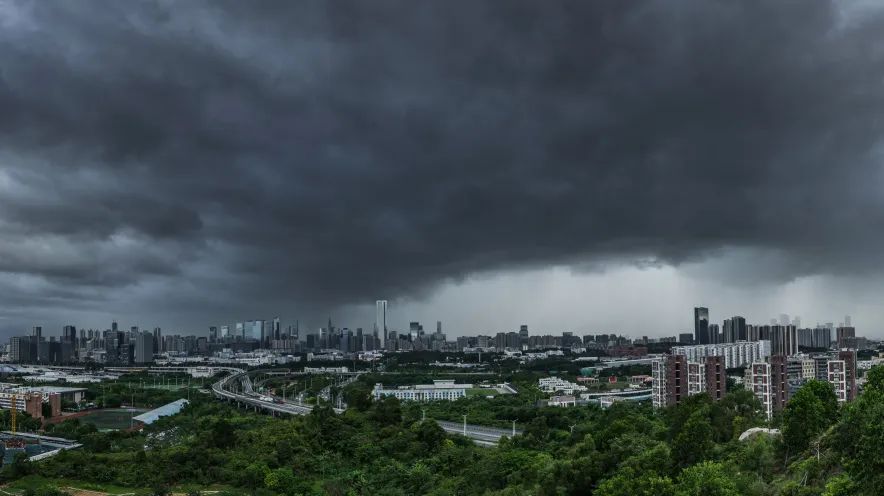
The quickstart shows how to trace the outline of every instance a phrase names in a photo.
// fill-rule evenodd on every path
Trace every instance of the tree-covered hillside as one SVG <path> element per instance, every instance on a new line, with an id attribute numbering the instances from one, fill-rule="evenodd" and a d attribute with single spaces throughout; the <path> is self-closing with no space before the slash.
<path id="1" fill-rule="evenodd" d="M 717 403 L 704 396 L 693 396 L 678 406 L 656 413 L 647 405 L 618 404 L 607 410 L 590 407 L 566 408 L 526 408 L 506 399 L 464 399 L 459 401 L 473 409 L 484 400 L 488 418 L 505 418 L 517 412 L 525 434 L 503 441 L 498 448 L 479 447 L 463 437 L 446 435 L 431 419 L 422 422 L 420 406 L 401 404 L 392 398 L 372 402 L 364 385 L 356 383 L 347 395 L 353 407 L 341 416 L 322 406 L 306 417 L 276 418 L 236 409 L 200 395 L 180 415 L 162 419 L 141 433 L 117 432 L 102 433 L 75 420 L 52 426 L 50 434 L 83 440 L 85 447 L 38 463 L 17 462 L 2 468 L 2 478 L 9 482 L 33 473 L 49 480 L 74 480 L 131 487 L 133 492 L 164 493 L 171 487 L 217 487 L 235 493 L 305 495 L 597 495 L 602 496 L 827 495 L 877 495 L 884 485 L 884 368 L 870 371 L 864 394 L 853 403 L 840 408 L 828 384 L 812 382 L 802 388 L 775 422 L 783 431 L 782 437 L 757 436 L 741 442 L 736 438 L 749 427 L 766 425 L 754 396 L 738 388 Z M 458 408 L 457 403 L 434 405 L 440 409 Z"/>

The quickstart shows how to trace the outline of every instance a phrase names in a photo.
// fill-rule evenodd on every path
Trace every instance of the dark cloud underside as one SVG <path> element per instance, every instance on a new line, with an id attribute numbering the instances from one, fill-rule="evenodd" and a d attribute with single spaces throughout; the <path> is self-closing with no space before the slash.
<path id="1" fill-rule="evenodd" d="M 410 294 L 474 272 L 618 258 L 676 264 L 732 247 L 771 248 L 789 253 L 789 266 L 776 277 L 835 271 L 862 271 L 879 264 L 884 220 L 879 159 L 884 110 L 884 20 L 881 10 L 823 1 L 565 2 L 77 2 L 0 2 L 0 283 L 27 297 L 11 300 L 14 306 L 98 304 L 112 292 L 140 286 L 195 311 L 252 310 L 252 305 L 322 307 Z"/>

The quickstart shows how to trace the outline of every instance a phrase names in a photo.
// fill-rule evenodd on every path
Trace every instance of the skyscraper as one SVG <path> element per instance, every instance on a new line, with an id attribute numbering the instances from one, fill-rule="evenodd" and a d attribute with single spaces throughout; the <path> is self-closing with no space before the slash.
<path id="1" fill-rule="evenodd" d="M 709 313 L 708 308 L 702 307 L 694 307 L 694 328 L 695 342 L 698 344 L 711 344 L 713 340 L 711 338 L 709 334 Z"/>
<path id="2" fill-rule="evenodd" d="M 726 319 L 723 324 L 723 342 L 728 343 L 733 343 L 739 341 L 744 341 L 748 339 L 747 328 L 745 318 L 739 316 L 735 316 L 730 319 Z"/>
<path id="3" fill-rule="evenodd" d="M 772 355 L 784 355 L 788 357 L 796 355 L 798 351 L 798 346 L 797 329 L 793 326 L 789 325 L 783 326 L 779 325 L 771 326 L 770 336 Z"/>
<path id="4" fill-rule="evenodd" d="M 387 308 L 388 304 L 387 300 L 376 300 L 376 311 L 375 334 L 379 340 L 379 345 L 382 349 L 385 345 L 388 331 L 387 326 Z"/>
<path id="5" fill-rule="evenodd" d="M 209 342 L 216 342 L 218 339 L 218 327 L 214 326 L 210 326 L 209 329 Z"/>
<path id="6" fill-rule="evenodd" d="M 136 332 L 133 337 L 134 341 L 134 361 L 141 364 L 145 363 L 149 363 L 153 361 L 153 355 L 154 341 L 153 336 L 150 332 L 144 331 L 146 332 Z"/>
<path id="7" fill-rule="evenodd" d="M 67 325 L 63 327 L 62 340 L 63 342 L 72 343 L 76 342 L 77 338 L 77 331 L 75 326 Z"/>

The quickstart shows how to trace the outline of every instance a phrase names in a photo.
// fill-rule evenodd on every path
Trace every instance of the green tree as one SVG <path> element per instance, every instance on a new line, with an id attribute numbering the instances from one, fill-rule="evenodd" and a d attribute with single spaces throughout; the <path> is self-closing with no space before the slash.
<path id="1" fill-rule="evenodd" d="M 292 489 L 296 487 L 296 479 L 291 469 L 287 468 L 280 468 L 267 472 L 264 482 L 267 488 L 275 492 L 285 494 L 289 494 Z"/>
<path id="2" fill-rule="evenodd" d="M 876 385 L 866 390 L 858 399 L 846 407 L 842 419 L 834 428 L 833 447 L 841 456 L 845 467 L 857 487 L 857 494 L 869 493 L 884 488 L 884 426 L 884 392 L 879 392 Z"/>
<path id="3" fill-rule="evenodd" d="M 372 387 L 369 385 L 361 381 L 357 381 L 345 388 L 343 394 L 344 400 L 349 408 L 354 408 L 360 411 L 366 411 L 372 406 Z"/>
<path id="4" fill-rule="evenodd" d="M 416 435 L 417 439 L 423 446 L 423 453 L 427 455 L 431 455 L 440 447 L 447 437 L 445 432 L 434 420 L 426 420 L 415 423 L 412 427 L 412 431 Z"/>
<path id="5" fill-rule="evenodd" d="M 708 415 L 708 408 L 704 407 L 692 413 L 674 439 L 672 445 L 672 454 L 679 467 L 686 467 L 692 465 L 709 457 L 714 446 L 713 437 L 713 432 Z"/>
<path id="6" fill-rule="evenodd" d="M 782 422 L 782 433 L 784 443 L 789 453 L 799 453 L 808 447 L 811 441 L 821 434 L 825 429 L 833 423 L 837 415 L 837 400 L 831 385 L 820 381 L 812 380 L 800 388 L 790 400 L 783 413 Z"/>
<path id="7" fill-rule="evenodd" d="M 876 391 L 880 393 L 884 394 L 884 365 L 879 365 L 870 369 L 865 376 L 866 382 L 864 386 L 864 392 Z"/>
<path id="8" fill-rule="evenodd" d="M 601 482 L 593 495 L 598 496 L 670 496 L 674 494 L 674 487 L 672 481 L 667 477 L 658 475 L 652 472 L 636 472 L 632 468 L 626 467 L 617 472 L 610 478 Z"/>
<path id="9" fill-rule="evenodd" d="M 373 403 L 372 411 L 370 416 L 372 420 L 382 425 L 390 425 L 399 424 L 402 420 L 402 412 L 400 402 L 398 399 L 392 396 L 387 396 Z"/>
<path id="10" fill-rule="evenodd" d="M 762 478 L 766 478 L 771 475 L 776 462 L 775 455 L 775 448 L 774 443 L 770 437 L 763 435 L 757 435 L 739 443 L 733 456 L 734 461 L 741 469 L 755 473 Z"/>
<path id="11" fill-rule="evenodd" d="M 822 496 L 853 496 L 857 494 L 857 489 L 848 475 L 844 474 L 840 474 L 834 477 L 833 477 L 827 482 Z"/>
<path id="12" fill-rule="evenodd" d="M 679 476 L 675 496 L 740 496 L 736 483 L 725 471 L 722 464 L 709 461 L 705 461 L 685 469 Z"/>

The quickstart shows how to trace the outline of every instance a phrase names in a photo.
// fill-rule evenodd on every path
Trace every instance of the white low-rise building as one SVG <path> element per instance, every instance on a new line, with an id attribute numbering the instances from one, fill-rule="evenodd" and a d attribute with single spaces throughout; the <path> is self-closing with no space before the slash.
<path id="1" fill-rule="evenodd" d="M 567 380 L 553 376 L 551 377 L 541 378 L 538 382 L 538 386 L 544 393 L 553 393 L 560 392 L 566 395 L 574 395 L 575 392 L 586 391 L 588 387 L 574 383 Z"/>
<path id="2" fill-rule="evenodd" d="M 553 396 L 548 400 L 547 405 L 554 407 L 569 407 L 576 406 L 576 398 L 573 396 Z"/>
<path id="3" fill-rule="evenodd" d="M 473 388 L 473 384 L 457 384 L 452 380 L 436 380 L 430 385 L 401 386 L 397 388 L 386 388 L 380 383 L 376 384 L 373 393 L 375 399 L 377 400 L 385 396 L 393 396 L 402 401 L 416 401 L 420 402 L 429 401 L 453 401 L 466 396 L 468 390 Z"/>

